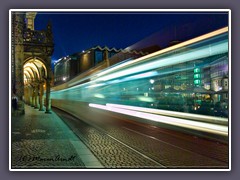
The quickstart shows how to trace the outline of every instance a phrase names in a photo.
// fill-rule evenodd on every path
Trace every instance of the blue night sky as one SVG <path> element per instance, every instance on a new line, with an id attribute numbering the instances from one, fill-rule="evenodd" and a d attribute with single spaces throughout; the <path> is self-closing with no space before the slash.
<path id="1" fill-rule="evenodd" d="M 174 13 L 115 13 L 72 13 L 68 12 L 60 13 L 47 12 L 49 13 L 39 12 L 36 17 L 35 22 L 35 29 L 38 30 L 46 29 L 47 24 L 49 20 L 52 22 L 53 28 L 55 48 L 52 60 L 54 61 L 64 56 L 85 50 L 97 45 L 119 48 L 123 49 L 129 46 L 133 47 L 137 49 L 138 45 L 130 46 L 145 38 L 146 42 L 143 43 L 142 47 L 150 45 L 157 44 L 163 48 L 166 47 L 171 40 L 178 40 L 183 41 L 209 32 L 228 25 L 228 14 L 223 12 L 219 13 L 216 12 L 212 13 L 186 13 L 182 12 Z"/>

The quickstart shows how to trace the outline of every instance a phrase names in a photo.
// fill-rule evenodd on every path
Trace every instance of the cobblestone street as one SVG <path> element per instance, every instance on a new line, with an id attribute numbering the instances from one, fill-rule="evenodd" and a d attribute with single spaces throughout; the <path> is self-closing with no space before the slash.
<path id="1" fill-rule="evenodd" d="M 79 168 L 102 168 L 102 166 L 95 157 L 64 122 L 53 112 L 51 114 L 47 114 L 34 108 L 29 106 L 25 106 L 25 115 L 17 117 L 13 116 L 11 120 L 11 138 L 12 142 L 11 155 L 12 169 L 31 168 L 72 168 L 70 169 Z"/>
<path id="2" fill-rule="evenodd" d="M 128 128 L 132 127 L 128 124 L 123 122 L 116 122 L 116 120 L 111 121 L 115 121 L 115 125 L 110 126 L 110 123 L 105 115 L 101 120 L 102 126 L 96 123 L 98 127 L 94 123 L 90 124 L 91 119 L 89 119 L 85 122 L 77 119 L 70 115 L 61 111 L 61 110 L 53 108 L 55 113 L 69 125 L 78 136 L 83 141 L 106 168 L 164 168 L 196 168 L 200 167 L 205 168 L 222 168 L 226 167 L 227 157 L 226 145 L 209 143 L 201 139 L 197 139 L 191 136 L 179 136 L 172 131 L 166 132 L 156 131 L 158 128 L 150 129 L 143 127 L 140 132 Z M 92 114 L 96 114 L 100 117 L 97 111 L 89 111 L 81 106 L 81 109 L 88 117 Z M 150 136 L 143 133 L 152 133 Z M 207 152 L 203 152 L 203 146 Z M 133 125 L 132 128 L 138 127 Z"/>
<path id="3" fill-rule="evenodd" d="M 187 167 L 194 168 L 198 167 L 209 168 L 222 168 L 226 167 L 227 161 L 227 153 L 225 145 L 212 143 L 199 139 L 192 139 L 192 137 L 178 136 L 171 132 L 170 134 L 141 127 L 141 132 L 150 133 L 154 133 L 148 135 L 129 129 L 128 124 L 118 122 L 116 127 L 112 126 L 105 127 L 105 129 L 82 121 L 67 113 L 58 109 L 54 108 L 51 115 L 28 106 L 25 106 L 25 115 L 12 117 L 11 131 L 12 147 L 11 161 L 12 169 L 20 169 L 24 168 L 31 169 L 38 169 L 43 168 L 48 169 L 59 168 L 57 169 L 112 168 L 180 168 Z M 201 151 L 196 147 L 206 147 L 209 152 Z M 102 118 L 101 122 L 109 126 L 109 122 Z M 180 143 L 175 139 L 180 137 L 184 139 L 179 139 Z M 88 115 L 92 113 L 85 110 Z M 220 149 L 216 151 L 216 145 Z"/>

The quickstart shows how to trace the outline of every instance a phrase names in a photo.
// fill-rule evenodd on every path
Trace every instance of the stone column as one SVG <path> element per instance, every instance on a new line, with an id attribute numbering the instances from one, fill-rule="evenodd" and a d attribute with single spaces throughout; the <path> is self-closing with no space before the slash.
<path id="1" fill-rule="evenodd" d="M 35 85 L 34 91 L 35 97 L 34 95 L 35 100 L 35 104 L 34 108 L 37 109 L 39 109 L 39 98 L 38 94 L 39 92 L 38 85 Z"/>
<path id="2" fill-rule="evenodd" d="M 30 92 L 30 88 L 31 87 L 27 86 L 25 88 L 24 98 L 25 96 L 25 103 L 29 105 L 30 105 L 30 96 L 31 96 Z"/>
<path id="3" fill-rule="evenodd" d="M 12 86 L 13 90 L 12 88 L 13 93 L 17 96 L 18 100 L 18 104 L 17 108 L 20 114 L 24 114 L 25 112 L 23 100 L 24 91 L 23 72 L 24 49 L 23 44 L 23 32 L 22 34 L 24 27 L 24 14 L 22 13 L 13 13 L 12 16 L 12 33 L 11 31 L 12 39 L 12 68 L 13 66 L 12 73 L 12 79 L 13 77 Z"/>
<path id="4" fill-rule="evenodd" d="M 46 58 L 47 62 L 47 72 L 46 87 L 46 109 L 45 113 L 51 114 L 51 101 L 50 97 L 51 81 L 52 80 L 51 73 L 51 58 L 50 56 Z"/>
<path id="5" fill-rule="evenodd" d="M 27 105 L 28 103 L 28 87 L 24 86 L 24 101 Z"/>
<path id="6" fill-rule="evenodd" d="M 37 13 L 35 12 L 27 12 L 26 14 L 27 24 L 26 22 L 27 28 L 28 28 L 32 30 L 34 30 L 34 21 Z"/>
<path id="7" fill-rule="evenodd" d="M 36 87 L 32 86 L 32 99 L 31 97 L 32 101 L 31 106 L 34 107 L 35 105 L 35 88 Z"/>
<path id="8" fill-rule="evenodd" d="M 32 96 L 33 92 L 32 86 L 30 86 L 29 89 L 29 106 L 32 106 L 33 104 L 33 100 Z"/>
<path id="9" fill-rule="evenodd" d="M 20 114 L 24 114 L 25 112 L 23 100 L 24 90 L 23 72 L 23 46 L 21 45 L 16 45 L 15 63 L 16 68 L 15 71 L 15 83 L 16 95 L 18 98 L 18 109 L 20 112 Z"/>
<path id="10" fill-rule="evenodd" d="M 50 84 L 50 78 L 47 78 L 46 85 L 46 109 L 45 113 L 51 114 L 51 107 L 50 92 L 50 87 L 51 89 Z"/>
<path id="11" fill-rule="evenodd" d="M 43 97 L 44 99 L 43 94 L 44 94 L 43 89 L 43 82 L 40 82 L 39 87 L 39 105 L 40 103 L 39 111 L 44 111 L 43 106 Z"/>

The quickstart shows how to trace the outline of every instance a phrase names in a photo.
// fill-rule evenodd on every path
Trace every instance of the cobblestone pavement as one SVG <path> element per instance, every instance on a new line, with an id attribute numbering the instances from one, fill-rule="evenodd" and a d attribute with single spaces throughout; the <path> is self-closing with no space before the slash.
<path id="1" fill-rule="evenodd" d="M 53 109 L 73 130 L 89 148 L 95 155 L 104 166 L 106 168 L 165 168 L 163 165 L 156 161 L 139 152 L 127 145 L 110 136 L 106 133 L 99 130 L 94 127 L 87 124 L 82 121 L 80 121 L 68 114 L 66 114 L 61 111 L 57 109 Z"/>
<path id="2" fill-rule="evenodd" d="M 181 135 L 180 137 L 171 133 L 169 136 L 166 132 L 158 132 L 152 129 L 147 130 L 145 126 L 141 131 L 133 131 L 134 128 L 130 128 L 124 123 L 119 124 L 118 127 L 109 126 L 99 129 L 89 125 L 82 121 L 78 120 L 70 115 L 62 114 L 57 109 L 57 113 L 81 138 L 88 146 L 105 167 L 110 168 L 208 168 L 228 168 L 228 153 L 227 146 L 222 144 L 209 142 L 201 139 L 189 139 L 189 135 L 185 137 Z M 151 133 L 155 131 L 158 135 L 157 139 L 147 132 L 147 131 L 151 132 Z"/>
<path id="3" fill-rule="evenodd" d="M 13 116 L 11 119 L 11 163 L 12 169 L 20 169 L 25 168 L 29 169 L 42 168 L 48 168 L 46 169 L 57 168 L 66 169 L 71 168 L 73 169 L 90 167 L 97 168 L 102 167 L 102 166 L 86 147 L 72 131 L 54 112 L 51 114 L 46 114 L 31 107 L 25 105 L 25 115 L 19 116 L 20 117 Z"/>

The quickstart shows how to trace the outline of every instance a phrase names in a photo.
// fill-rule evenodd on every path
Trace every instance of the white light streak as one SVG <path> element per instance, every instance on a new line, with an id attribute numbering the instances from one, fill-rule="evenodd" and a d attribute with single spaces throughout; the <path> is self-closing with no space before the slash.
<path id="1" fill-rule="evenodd" d="M 143 96 L 139 96 L 136 98 L 140 101 L 147 102 L 154 102 L 154 99 L 150 97 Z"/>
<path id="2" fill-rule="evenodd" d="M 133 106 L 126 105 L 114 104 L 109 103 L 105 105 L 111 107 L 123 108 L 124 109 L 135 110 L 143 112 L 151 113 L 156 114 L 168 116 L 172 116 L 181 118 L 190 119 L 201 121 L 211 122 L 213 123 L 220 122 L 226 124 L 228 123 L 228 118 L 224 118 L 211 116 L 195 114 L 179 112 L 174 111 L 162 110 L 158 109 L 148 108 Z"/>
<path id="3" fill-rule="evenodd" d="M 218 125 L 209 123 L 195 121 L 177 118 L 164 116 L 160 115 L 153 114 L 142 112 L 131 110 L 118 108 L 111 106 L 107 106 L 103 105 L 95 104 L 90 103 L 89 106 L 92 107 L 100 109 L 114 112 L 131 116 L 142 118 L 153 121 L 171 125 L 182 127 L 195 130 L 202 131 L 215 134 L 226 136 L 228 136 L 228 127 L 222 125 Z"/>
<path id="4" fill-rule="evenodd" d="M 102 99 L 106 97 L 105 96 L 101 94 L 94 94 L 94 97 Z"/>
<path id="5" fill-rule="evenodd" d="M 88 88 L 99 87 L 107 84 L 105 83 L 99 83 L 101 84 L 96 84 L 90 85 L 84 88 Z"/>

